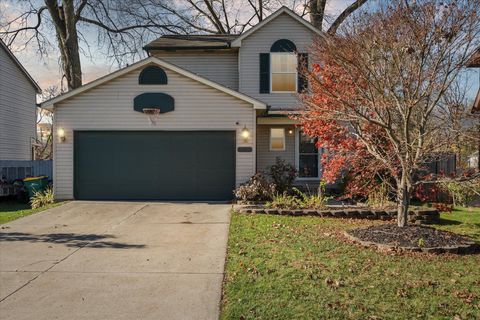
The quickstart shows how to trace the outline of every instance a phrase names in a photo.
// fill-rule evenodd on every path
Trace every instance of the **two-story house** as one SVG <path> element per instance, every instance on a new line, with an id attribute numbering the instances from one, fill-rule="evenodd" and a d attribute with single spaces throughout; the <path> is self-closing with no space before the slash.
<path id="1" fill-rule="evenodd" d="M 32 143 L 36 136 L 36 94 L 42 91 L 30 75 L 1 39 L 0 41 L 0 160 L 33 160 L 33 147 Z"/>
<path id="2" fill-rule="evenodd" d="M 295 165 L 299 171 L 298 184 L 318 184 L 321 173 L 319 152 L 313 141 L 303 136 L 288 115 L 299 108 L 298 93 L 308 85 L 299 70 L 308 60 L 308 51 L 315 37 L 321 36 L 321 32 L 285 6 L 241 35 L 168 35 L 151 42 L 144 47 L 150 57 L 41 104 L 55 112 L 54 181 L 57 199 L 154 199 L 177 200 L 220 200 L 232 198 L 232 190 L 258 172 L 265 171 L 278 156 Z"/>

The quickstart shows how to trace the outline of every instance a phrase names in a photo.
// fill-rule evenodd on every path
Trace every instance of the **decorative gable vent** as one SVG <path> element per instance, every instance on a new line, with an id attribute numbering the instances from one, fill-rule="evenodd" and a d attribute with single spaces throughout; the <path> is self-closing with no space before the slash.
<path id="1" fill-rule="evenodd" d="M 164 70 L 161 68 L 157 66 L 148 66 L 142 70 L 139 76 L 139 84 L 154 85 L 154 84 L 165 85 L 167 84 L 167 76 Z"/>
<path id="2" fill-rule="evenodd" d="M 293 52 L 297 51 L 297 49 L 294 43 L 291 41 L 287 39 L 282 39 L 275 41 L 271 47 L 270 52 Z"/>

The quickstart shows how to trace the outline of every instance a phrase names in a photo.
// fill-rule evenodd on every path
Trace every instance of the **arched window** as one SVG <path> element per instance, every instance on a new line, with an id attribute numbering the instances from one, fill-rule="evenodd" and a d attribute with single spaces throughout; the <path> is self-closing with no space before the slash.
<path id="1" fill-rule="evenodd" d="M 157 66 L 148 66 L 142 70 L 139 76 L 139 84 L 144 84 L 149 85 L 158 84 L 162 85 L 167 84 L 167 76 L 164 70 L 161 68 Z"/>
<path id="2" fill-rule="evenodd" d="M 271 47 L 270 52 L 293 52 L 297 51 L 297 49 L 294 43 L 291 41 L 287 39 L 282 39 L 275 41 Z"/>
<path id="3" fill-rule="evenodd" d="M 270 92 L 297 92 L 297 67 L 298 63 L 295 44 L 291 41 L 286 39 L 282 39 L 275 41 L 271 47 L 270 52 L 271 88 Z"/>

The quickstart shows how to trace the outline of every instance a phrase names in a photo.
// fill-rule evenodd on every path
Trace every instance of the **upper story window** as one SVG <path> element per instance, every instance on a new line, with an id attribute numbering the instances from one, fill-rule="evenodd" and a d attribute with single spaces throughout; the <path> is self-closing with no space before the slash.
<path id="1" fill-rule="evenodd" d="M 297 92 L 297 63 L 298 65 L 296 53 L 284 52 L 273 52 L 270 54 L 271 66 L 271 92 Z"/>
<path id="2" fill-rule="evenodd" d="M 302 75 L 298 73 L 299 57 L 301 62 L 306 60 L 302 58 L 305 54 L 303 53 L 297 53 L 297 49 L 294 43 L 287 39 L 279 39 L 272 44 L 269 53 L 260 53 L 260 80 L 259 93 L 263 94 L 267 93 L 289 93 L 300 92 L 300 89 L 305 87 L 304 81 L 302 79 Z"/>

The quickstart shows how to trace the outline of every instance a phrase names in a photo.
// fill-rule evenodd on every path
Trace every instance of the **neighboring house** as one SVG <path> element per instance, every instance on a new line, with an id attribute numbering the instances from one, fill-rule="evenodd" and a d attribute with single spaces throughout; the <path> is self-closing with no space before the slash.
<path id="1" fill-rule="evenodd" d="M 476 151 L 476 152 L 467 157 L 467 164 L 468 168 L 474 169 L 479 168 L 479 151 Z"/>
<path id="2" fill-rule="evenodd" d="M 467 63 L 467 67 L 474 68 L 480 68 L 480 48 L 478 48 L 474 54 L 470 58 Z M 474 104 L 472 108 L 472 113 L 479 112 L 480 112 L 480 87 L 477 92 L 476 98 L 474 102 Z"/>
<path id="3" fill-rule="evenodd" d="M 467 64 L 467 67 L 476 68 L 480 68 L 480 48 L 478 48 L 474 54 L 470 58 Z M 480 89 L 479 87 L 472 109 L 472 113 L 479 113 L 480 115 Z M 479 159 L 480 151 L 480 143 L 479 141 L 478 151 L 476 157 L 476 162 L 478 170 L 480 171 L 480 163 Z M 474 160 L 469 160 L 469 163 L 474 163 L 475 161 L 475 155 L 472 155 L 470 158 Z M 480 124 L 479 127 L 480 129 Z M 480 131 L 479 134 L 480 136 Z"/>
<path id="4" fill-rule="evenodd" d="M 36 134 L 36 94 L 41 92 L 40 88 L 13 54 L 7 47 L 4 42 L 0 39 L 0 160 L 32 160 L 33 154 L 33 149 L 32 141 L 34 141 Z"/>
<path id="5" fill-rule="evenodd" d="M 231 199 L 234 187 L 245 182 L 255 173 L 264 171 L 279 157 L 295 165 L 299 172 L 297 185 L 318 184 L 321 174 L 320 155 L 312 140 L 303 136 L 288 115 L 299 110 L 298 94 L 307 84 L 297 68 L 309 60 L 307 53 L 313 40 L 322 33 L 289 9 L 284 7 L 241 35 L 212 35 L 164 36 L 144 46 L 150 57 L 46 102 L 41 106 L 54 111 L 54 181 L 56 197 L 60 199 L 155 199 L 178 200 L 218 200 Z"/>

